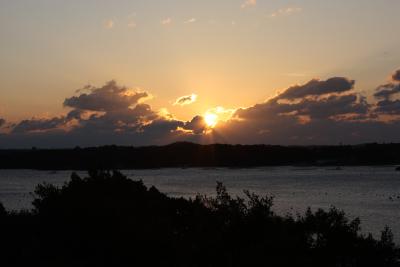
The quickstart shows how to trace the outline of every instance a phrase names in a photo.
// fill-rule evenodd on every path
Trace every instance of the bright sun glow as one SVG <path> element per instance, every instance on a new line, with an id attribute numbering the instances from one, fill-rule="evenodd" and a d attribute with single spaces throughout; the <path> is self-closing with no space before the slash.
<path id="1" fill-rule="evenodd" d="M 217 115 L 213 113 L 206 113 L 204 116 L 204 118 L 205 122 L 208 127 L 213 128 L 217 125 L 218 121 L 218 115 Z"/>

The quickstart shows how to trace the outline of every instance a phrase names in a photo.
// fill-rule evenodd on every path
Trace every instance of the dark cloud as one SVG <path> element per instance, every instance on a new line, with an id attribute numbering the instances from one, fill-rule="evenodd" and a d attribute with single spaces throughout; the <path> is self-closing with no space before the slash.
<path id="1" fill-rule="evenodd" d="M 5 126 L 6 121 L 4 119 L 0 118 L 0 126 L 1 128 L 4 124 Z"/>
<path id="2" fill-rule="evenodd" d="M 181 121 L 175 120 L 168 120 L 162 119 L 158 119 L 147 125 L 143 127 L 144 132 L 162 132 L 166 133 L 169 132 L 173 132 L 177 130 L 178 128 L 183 127 L 184 127 L 185 123 Z"/>
<path id="3" fill-rule="evenodd" d="M 179 98 L 175 101 L 174 105 L 180 105 L 182 106 L 191 104 L 195 102 L 197 98 L 197 95 L 193 94 L 191 94 L 193 95 L 183 96 Z"/>
<path id="4" fill-rule="evenodd" d="M 309 96 L 318 96 L 326 94 L 337 93 L 341 93 L 352 90 L 355 82 L 354 80 L 350 80 L 346 78 L 340 77 L 335 77 L 329 79 L 325 81 L 316 80 L 314 79 L 303 85 L 297 85 L 289 88 L 279 95 L 279 99 L 287 99 L 291 100 L 292 99 L 303 98 Z"/>
<path id="5" fill-rule="evenodd" d="M 151 137 L 158 140 L 165 136 L 166 132 L 169 133 L 177 129 L 181 124 L 175 123 L 170 119 L 162 116 L 152 109 L 150 105 L 138 102 L 149 95 L 145 92 L 134 92 L 111 81 L 104 86 L 99 88 L 90 88 L 90 93 L 83 93 L 78 96 L 66 99 L 63 105 L 75 108 L 68 114 L 67 118 L 76 119 L 78 124 L 73 129 L 73 133 L 77 133 L 80 135 L 104 135 L 105 137 L 111 135 L 116 135 L 120 136 L 119 141 L 125 140 L 121 136 L 129 136 L 132 138 L 131 142 L 133 143 L 139 138 L 144 140 Z"/>
<path id="6" fill-rule="evenodd" d="M 85 111 L 79 109 L 75 109 L 71 111 L 67 114 L 67 117 L 66 115 L 67 120 L 77 119 L 77 120 L 81 119 L 82 115 L 85 114 Z"/>
<path id="7" fill-rule="evenodd" d="M 295 103 L 281 103 L 276 100 L 280 99 L 280 95 L 273 99 L 262 104 L 258 104 L 249 108 L 237 110 L 234 116 L 239 119 L 262 120 L 268 117 L 272 117 L 276 120 L 280 117 L 291 117 L 308 116 L 312 119 L 327 119 L 333 116 L 349 114 L 367 114 L 369 109 L 369 105 L 364 98 L 355 94 L 351 94 L 347 95 L 331 95 L 325 98 L 309 99 L 306 98 Z"/>
<path id="8" fill-rule="evenodd" d="M 312 80 L 305 84 L 290 87 L 279 95 L 265 102 L 249 107 L 236 110 L 228 121 L 220 121 L 214 129 L 208 127 L 203 117 L 199 115 L 188 121 L 180 121 L 170 114 L 153 110 L 151 106 L 143 102 L 148 95 L 146 92 L 135 92 L 112 81 L 99 88 L 89 86 L 84 88 L 75 96 L 66 99 L 63 105 L 69 109 L 67 115 L 46 119 L 35 118 L 10 125 L 9 133 L 0 134 L 0 147 L 59 147 L 92 146 L 111 144 L 124 145 L 160 145 L 178 141 L 191 141 L 207 143 L 211 142 L 252 144 L 257 143 L 280 144 L 289 145 L 354 143 L 375 142 L 400 142 L 400 101 L 397 97 L 399 92 L 399 83 L 393 75 L 393 81 L 379 87 L 374 95 L 378 101 L 374 104 L 368 103 L 365 97 L 355 92 L 353 80 L 337 77 L 324 81 Z"/>
<path id="9" fill-rule="evenodd" d="M 85 88 L 85 89 L 89 90 L 89 93 L 83 93 L 80 95 L 65 99 L 64 106 L 69 107 L 76 109 L 82 110 L 97 111 L 107 111 L 120 110 L 126 109 L 138 103 L 139 100 L 148 96 L 147 92 L 134 92 L 129 89 L 125 87 L 118 86 L 115 81 L 110 81 L 102 87 L 98 88 L 93 87 Z"/>
<path id="10" fill-rule="evenodd" d="M 396 70 L 392 75 L 392 77 L 393 81 L 397 81 L 400 82 L 400 69 L 398 70 Z"/>
<path id="11" fill-rule="evenodd" d="M 295 105 L 296 111 L 299 115 L 307 115 L 311 118 L 322 119 L 327 119 L 333 116 L 349 114 L 367 114 L 369 106 L 365 100 L 355 94 L 346 95 L 338 96 L 333 95 L 323 99 L 319 100 L 306 100 L 299 103 Z"/>
<path id="12" fill-rule="evenodd" d="M 327 144 L 371 142 L 387 140 L 400 140 L 400 137 L 392 132 L 378 133 L 390 129 L 400 129 L 400 121 L 389 124 L 377 120 L 372 112 L 373 106 L 367 102 L 366 98 L 349 89 L 354 87 L 350 79 L 340 78 L 341 82 L 331 83 L 332 79 L 325 81 L 311 81 L 302 86 L 291 87 L 279 95 L 263 103 L 247 108 L 243 108 L 236 111 L 232 119 L 226 123 L 220 124 L 217 130 L 219 135 L 224 137 L 225 142 L 236 143 L 247 143 L 251 144 L 258 143 L 285 144 Z M 295 101 L 280 101 L 283 99 L 298 99 Z M 316 84 L 325 86 L 318 86 L 319 90 L 314 89 Z M 338 90 L 332 84 L 337 84 Z M 317 92 L 322 92 L 316 98 Z"/>
<path id="13" fill-rule="evenodd" d="M 68 98 L 64 101 L 64 106 L 72 109 L 64 116 L 47 119 L 39 119 L 35 118 L 19 122 L 12 128 L 11 133 L 0 136 L 0 145 L 12 145 L 16 147 L 25 146 L 49 146 L 59 144 L 59 146 L 90 146 L 106 144 L 136 145 L 153 144 L 160 144 L 167 140 L 174 140 L 174 134 L 181 136 L 190 134 L 178 129 L 186 127 L 184 122 L 173 119 L 171 115 L 164 116 L 153 110 L 150 105 L 140 102 L 149 95 L 145 92 L 135 92 L 125 87 L 119 86 L 114 80 L 98 88 L 89 86 L 77 91 L 79 95 Z M 3 142 L 7 139 L 15 142 Z"/>
<path id="14" fill-rule="evenodd" d="M 395 115 L 400 115 L 400 100 L 396 99 L 400 94 L 400 70 L 397 70 L 392 76 L 392 81 L 386 84 L 379 86 L 376 90 L 374 97 L 379 100 L 376 106 L 375 110 L 378 114 Z"/>
<path id="15" fill-rule="evenodd" d="M 65 117 L 54 117 L 56 118 L 46 119 L 39 119 L 23 120 L 17 124 L 16 124 L 12 130 L 12 133 L 17 134 L 35 132 L 54 130 L 58 130 L 59 127 L 64 125 L 65 121 L 66 123 Z"/>
<path id="16" fill-rule="evenodd" d="M 150 124 L 146 125 L 142 128 L 142 132 L 146 137 L 146 138 L 151 140 L 151 144 L 165 144 L 180 141 L 180 138 L 184 138 L 188 134 L 179 130 L 184 127 L 184 122 L 176 120 L 157 119 Z"/>
<path id="17" fill-rule="evenodd" d="M 383 101 L 379 101 L 377 104 L 376 112 L 377 112 L 381 114 L 398 115 L 400 115 L 400 100 L 382 100 Z"/>
<path id="18" fill-rule="evenodd" d="M 191 121 L 184 124 L 184 129 L 192 131 L 195 134 L 202 134 L 207 128 L 206 121 L 205 123 L 204 117 L 200 116 L 195 116 Z"/>
<path id="19" fill-rule="evenodd" d="M 153 111 L 149 105 L 145 104 L 139 104 L 133 108 L 129 108 L 124 110 L 116 110 L 107 112 L 103 114 L 92 114 L 88 119 L 79 119 L 79 125 L 75 127 L 75 131 L 85 132 L 89 133 L 108 132 L 135 132 L 140 131 L 143 126 L 148 124 L 157 119 L 159 120 L 164 119 L 154 111 Z"/>
<path id="20" fill-rule="evenodd" d="M 400 84 L 389 83 L 389 84 L 382 85 L 377 88 L 377 92 L 373 95 L 377 98 L 380 99 L 388 99 L 393 96 L 399 93 L 400 93 Z"/>

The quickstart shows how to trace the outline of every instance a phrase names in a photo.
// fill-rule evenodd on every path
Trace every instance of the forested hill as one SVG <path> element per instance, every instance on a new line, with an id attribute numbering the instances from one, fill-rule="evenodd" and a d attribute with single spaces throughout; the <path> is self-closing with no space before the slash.
<path id="1" fill-rule="evenodd" d="M 36 169 L 59 170 L 115 169 L 132 169 L 177 167 L 181 168 L 194 167 L 247 167 L 289 165 L 328 165 L 332 166 L 400 164 L 400 144 L 375 144 L 328 146 L 283 146 L 261 145 L 227 145 L 223 144 L 203 145 L 183 142 L 162 146 L 132 147 L 109 146 L 90 148 L 58 149 L 41 149 L 35 148 L 23 150 L 0 150 L 0 169 Z"/>

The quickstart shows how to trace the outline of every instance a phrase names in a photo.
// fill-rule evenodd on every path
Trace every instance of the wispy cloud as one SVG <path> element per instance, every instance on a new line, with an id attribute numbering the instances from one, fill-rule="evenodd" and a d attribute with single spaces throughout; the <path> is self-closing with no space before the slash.
<path id="1" fill-rule="evenodd" d="M 192 95 L 183 96 L 178 98 L 173 105 L 178 105 L 182 106 L 187 105 L 194 103 L 197 99 L 198 96 L 195 94 L 190 94 Z"/>
<path id="2" fill-rule="evenodd" d="M 282 8 L 274 12 L 269 15 L 270 18 L 275 18 L 281 16 L 288 16 L 293 14 L 302 12 L 304 10 L 300 7 L 289 7 L 285 8 Z"/>
<path id="3" fill-rule="evenodd" d="M 241 6 L 241 8 L 245 8 L 253 6 L 256 6 L 257 4 L 257 0 L 246 0 Z"/>
<path id="4" fill-rule="evenodd" d="M 194 23 L 198 20 L 196 18 L 191 18 L 187 20 L 183 23 L 188 24 Z"/>
<path id="5" fill-rule="evenodd" d="M 172 19 L 169 17 L 164 19 L 161 21 L 161 24 L 166 26 L 171 24 L 172 23 Z"/>
<path id="6" fill-rule="evenodd" d="M 109 19 L 105 21 L 104 21 L 103 25 L 105 29 L 111 29 L 113 28 L 115 24 L 114 20 L 110 19 Z"/>
<path id="7" fill-rule="evenodd" d="M 127 24 L 128 28 L 132 28 L 133 29 L 137 27 L 137 25 L 135 21 L 131 21 Z"/>

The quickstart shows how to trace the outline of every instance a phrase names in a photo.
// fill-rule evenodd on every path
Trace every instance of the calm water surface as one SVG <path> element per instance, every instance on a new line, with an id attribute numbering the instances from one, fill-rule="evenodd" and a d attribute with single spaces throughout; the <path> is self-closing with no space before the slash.
<path id="1" fill-rule="evenodd" d="M 275 196 L 274 209 L 280 214 L 303 212 L 307 207 L 316 208 L 328 208 L 333 205 L 343 210 L 352 217 L 361 217 L 363 232 L 372 232 L 376 237 L 386 225 L 390 226 L 394 232 L 396 241 L 400 244 L 400 172 L 396 172 L 394 166 L 383 166 L 379 167 L 345 167 L 340 170 L 324 167 L 309 167 L 305 168 L 291 167 L 274 167 L 247 169 L 228 169 L 224 168 L 208 169 L 168 169 L 146 170 L 131 170 L 122 172 L 135 180 L 142 179 L 146 185 L 154 185 L 161 191 L 171 196 L 193 197 L 197 194 L 215 195 L 216 180 L 224 183 L 232 195 L 243 195 L 243 190 L 249 190 L 259 194 Z M 61 185 L 70 178 L 71 171 L 61 171 L 57 172 L 26 170 L 0 170 L 0 200 L 7 209 L 31 209 L 32 192 L 37 184 L 44 182 Z"/>

